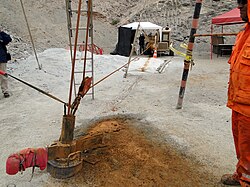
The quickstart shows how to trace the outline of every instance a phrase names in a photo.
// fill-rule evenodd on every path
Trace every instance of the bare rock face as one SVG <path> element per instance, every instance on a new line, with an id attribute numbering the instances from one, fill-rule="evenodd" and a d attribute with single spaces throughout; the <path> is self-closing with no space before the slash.
<path id="1" fill-rule="evenodd" d="M 104 48 L 104 53 L 108 53 L 114 49 L 117 39 L 117 27 L 124 24 L 135 21 L 149 21 L 162 26 L 169 26 L 172 30 L 172 40 L 177 43 L 187 40 L 190 32 L 191 24 L 195 1 L 181 0 L 140 0 L 136 1 L 130 0 L 122 0 L 118 1 L 114 0 L 93 0 L 94 20 L 94 43 L 103 48 Z M 35 0 L 24 1 L 24 6 L 32 35 L 37 51 L 41 51 L 47 48 L 60 47 L 67 47 L 68 43 L 67 23 L 65 6 L 65 2 L 53 0 L 49 1 Z M 14 40 L 9 47 L 16 58 L 19 58 L 32 52 L 31 44 L 26 23 L 23 14 L 20 1 L 13 1 L 0 0 L 0 17 L 1 29 L 5 30 L 11 34 Z M 206 33 L 210 32 L 211 22 L 211 18 L 236 7 L 236 3 L 234 0 L 222 1 L 212 1 L 208 0 L 203 2 L 198 33 Z M 200 43 L 210 43 L 208 38 L 196 39 Z M 230 27 L 229 30 L 236 29 L 239 27 Z"/>

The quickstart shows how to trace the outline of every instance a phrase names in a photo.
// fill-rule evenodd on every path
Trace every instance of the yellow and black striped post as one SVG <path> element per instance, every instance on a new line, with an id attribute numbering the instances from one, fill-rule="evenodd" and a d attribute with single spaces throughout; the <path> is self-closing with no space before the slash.
<path id="1" fill-rule="evenodd" d="M 178 101 L 176 109 L 181 109 L 182 107 L 183 100 L 185 91 L 186 85 L 187 80 L 190 66 L 190 64 L 192 60 L 192 54 L 195 38 L 194 33 L 195 35 L 198 27 L 199 18 L 202 5 L 202 0 L 196 0 L 195 9 L 193 17 L 192 26 L 189 38 L 189 42 L 187 47 L 186 56 L 184 60 L 184 67 L 183 71 L 181 84 L 180 88 Z"/>

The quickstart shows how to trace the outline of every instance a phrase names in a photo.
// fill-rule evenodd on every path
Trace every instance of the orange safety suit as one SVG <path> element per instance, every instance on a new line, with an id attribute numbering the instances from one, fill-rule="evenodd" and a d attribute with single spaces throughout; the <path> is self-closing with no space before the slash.
<path id="1" fill-rule="evenodd" d="M 238 161 L 236 168 L 236 171 L 241 181 L 246 181 L 250 183 L 250 23 L 248 22 L 245 26 L 243 30 L 238 34 L 234 48 L 231 56 L 228 63 L 230 64 L 230 75 L 228 91 L 228 101 L 227 106 L 232 109 L 232 128 L 236 153 Z M 248 17 L 250 20 L 250 0 L 248 0 Z"/>

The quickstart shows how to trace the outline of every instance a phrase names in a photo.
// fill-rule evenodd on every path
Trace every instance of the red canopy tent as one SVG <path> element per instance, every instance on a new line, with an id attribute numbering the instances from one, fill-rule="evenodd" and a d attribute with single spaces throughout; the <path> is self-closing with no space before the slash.
<path id="1" fill-rule="evenodd" d="M 213 18 L 212 19 L 212 24 L 219 25 L 226 25 L 235 24 L 244 23 L 241 18 L 240 15 L 240 10 L 237 8 L 231 10 L 230 11 L 223 14 L 215 17 Z"/>
<path id="2" fill-rule="evenodd" d="M 217 16 L 213 18 L 212 19 L 211 29 L 211 33 L 213 33 L 213 25 L 223 26 L 222 27 L 222 34 L 223 32 L 223 27 L 224 25 L 241 24 L 245 22 L 243 21 L 242 20 L 240 16 L 240 10 L 237 8 L 235 8 L 223 14 Z M 212 57 L 212 47 L 213 49 L 212 42 L 212 35 L 211 38 L 211 59 Z"/>

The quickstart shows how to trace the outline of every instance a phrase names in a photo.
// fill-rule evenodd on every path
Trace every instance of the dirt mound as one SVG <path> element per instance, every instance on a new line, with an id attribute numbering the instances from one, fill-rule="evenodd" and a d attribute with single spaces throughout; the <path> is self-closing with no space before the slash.
<path id="1" fill-rule="evenodd" d="M 151 129 L 141 129 L 137 122 L 133 119 L 115 118 L 117 119 L 105 119 L 94 124 L 87 134 L 90 135 L 103 134 L 102 141 L 103 146 L 100 146 L 92 150 L 86 150 L 84 162 L 83 171 L 73 178 L 67 179 L 60 181 L 60 186 L 67 186 L 73 184 L 76 186 L 88 185 L 93 186 L 174 186 L 216 186 L 218 183 L 211 174 L 206 173 L 202 165 L 198 163 L 192 158 L 188 158 L 161 141 L 151 140 L 147 138 L 147 133 L 158 133 Z M 58 184 L 58 182 L 51 178 L 49 181 L 48 186 Z M 80 128 L 76 134 L 79 136 L 84 132 Z"/>

